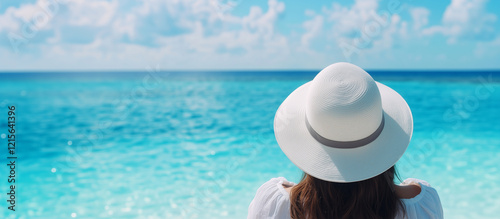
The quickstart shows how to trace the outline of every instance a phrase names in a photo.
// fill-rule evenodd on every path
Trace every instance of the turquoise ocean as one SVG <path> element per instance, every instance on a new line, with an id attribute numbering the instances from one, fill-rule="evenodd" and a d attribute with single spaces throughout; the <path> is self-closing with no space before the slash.
<path id="1" fill-rule="evenodd" d="M 302 174 L 281 151 L 274 138 L 273 127 L 274 114 L 281 103 L 295 88 L 313 79 L 316 71 L 165 72 L 146 72 L 0 73 L 0 218 L 246 218 L 247 209 L 259 186 L 273 177 L 282 176 L 297 183 Z M 391 87 L 404 97 L 412 110 L 414 121 L 414 133 L 409 148 L 396 165 L 402 180 L 412 177 L 427 180 L 439 193 L 446 218 L 497 218 L 500 213 L 500 72 L 488 71 L 367 71 L 377 80 Z M 7 148 L 8 136 L 8 106 L 15 106 L 16 124 L 15 212 L 9 210 L 9 172 Z"/>

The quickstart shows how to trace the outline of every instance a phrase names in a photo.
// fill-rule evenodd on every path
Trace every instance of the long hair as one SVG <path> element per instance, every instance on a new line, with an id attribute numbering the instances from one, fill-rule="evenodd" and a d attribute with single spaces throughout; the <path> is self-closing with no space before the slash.
<path id="1" fill-rule="evenodd" d="M 404 212 L 404 206 L 400 199 L 396 196 L 394 180 L 396 176 L 398 179 L 394 166 L 385 172 L 375 177 L 363 181 L 348 183 L 340 183 L 324 181 L 313 177 L 305 173 L 299 183 L 291 189 L 290 199 L 291 203 L 290 214 L 293 219 L 352 219 L 350 218 L 362 219 L 366 218 L 373 219 L 382 219 L 395 218 L 399 211 Z"/>

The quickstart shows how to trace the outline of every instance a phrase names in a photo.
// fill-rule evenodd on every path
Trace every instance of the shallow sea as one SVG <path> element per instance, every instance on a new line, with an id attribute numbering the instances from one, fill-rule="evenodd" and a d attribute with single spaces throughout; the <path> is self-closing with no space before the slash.
<path id="1" fill-rule="evenodd" d="M 316 72 L 170 72 L 139 72 L 111 73 L 0 73 L 0 204 L 0 218 L 246 218 L 247 208 L 259 186 L 271 178 L 281 176 L 297 183 L 302 172 L 293 165 L 281 151 L 274 138 L 272 127 L 274 114 L 282 101 L 297 87 L 313 78 Z M 376 71 L 371 73 L 375 79 L 395 89 L 407 100 L 414 117 L 414 134 L 409 148 L 397 165 L 403 179 L 411 177 L 427 180 L 440 194 L 446 218 L 498 218 L 500 208 L 500 72 L 392 72 Z M 8 177 L 7 156 L 7 108 L 10 104 L 16 106 L 16 213 L 7 210 Z"/>

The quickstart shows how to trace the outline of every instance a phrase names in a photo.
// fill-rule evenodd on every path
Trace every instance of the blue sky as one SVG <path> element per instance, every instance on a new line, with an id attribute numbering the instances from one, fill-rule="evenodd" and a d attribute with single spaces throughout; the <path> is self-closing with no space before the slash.
<path id="1" fill-rule="evenodd" d="M 449 1 L 413 0 L 300 1 L 282 0 L 159 0 L 137 1 L 97 0 L 18 0 L 0 2 L 0 71 L 99 70 L 143 70 L 149 66 L 158 66 L 162 69 L 189 70 L 268 69 L 320 69 L 334 62 L 348 61 L 367 69 L 500 69 L 500 31 L 499 27 L 500 1 L 474 0 L 453 0 Z"/>

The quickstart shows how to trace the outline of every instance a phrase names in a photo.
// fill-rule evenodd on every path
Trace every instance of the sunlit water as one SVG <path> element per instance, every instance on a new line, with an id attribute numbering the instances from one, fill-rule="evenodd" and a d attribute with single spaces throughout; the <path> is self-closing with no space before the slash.
<path id="1" fill-rule="evenodd" d="M 7 105 L 16 106 L 17 161 L 16 172 L 16 213 L 7 210 L 7 138 L 1 135 L 0 204 L 0 218 L 245 218 L 248 206 L 260 185 L 271 178 L 281 176 L 298 183 L 302 172 L 292 164 L 281 151 L 274 138 L 272 124 L 275 112 L 282 101 L 297 87 L 313 78 L 315 72 L 233 73 L 204 75 L 200 73 L 178 74 L 152 74 L 140 73 L 72 75 L 54 74 L 0 74 L 0 134 L 7 134 Z M 452 77 L 453 73 L 426 73 L 406 72 L 401 74 L 377 72 L 374 77 L 397 91 L 406 99 L 412 110 L 415 124 L 413 139 L 406 153 L 397 165 L 402 178 L 413 177 L 427 180 L 439 192 L 446 218 L 497 218 L 500 213 L 500 86 L 497 74 L 485 72 Z"/>

